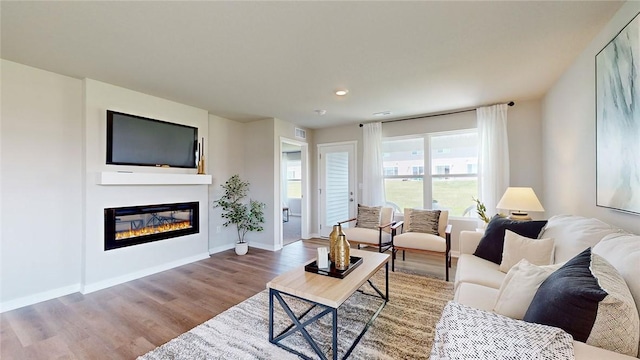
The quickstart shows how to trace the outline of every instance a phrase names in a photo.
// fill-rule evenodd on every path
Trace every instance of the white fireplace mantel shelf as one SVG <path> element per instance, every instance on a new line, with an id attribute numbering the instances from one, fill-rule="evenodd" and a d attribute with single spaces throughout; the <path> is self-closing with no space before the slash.
<path id="1" fill-rule="evenodd" d="M 207 185 L 212 184 L 212 175 L 188 174 L 177 174 L 173 173 L 169 174 L 153 173 L 121 172 L 100 172 L 98 175 L 97 184 L 100 185 Z"/>

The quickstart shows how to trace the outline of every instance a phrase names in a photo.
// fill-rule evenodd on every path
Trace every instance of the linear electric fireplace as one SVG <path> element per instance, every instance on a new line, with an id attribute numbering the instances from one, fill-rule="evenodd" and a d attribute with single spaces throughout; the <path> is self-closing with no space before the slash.
<path id="1" fill-rule="evenodd" d="M 105 250 L 110 250 L 118 248 L 192 234 L 199 232 L 199 202 L 189 202 L 185 203 L 164 204 L 104 209 L 105 243 Z"/>

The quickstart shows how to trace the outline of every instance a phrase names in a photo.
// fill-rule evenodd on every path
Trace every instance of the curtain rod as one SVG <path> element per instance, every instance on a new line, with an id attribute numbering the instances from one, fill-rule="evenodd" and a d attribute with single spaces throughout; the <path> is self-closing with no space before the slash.
<path id="1" fill-rule="evenodd" d="M 440 116 L 449 115 L 461 113 L 473 111 L 477 110 L 479 107 L 474 108 L 461 110 L 457 110 L 444 113 L 417 116 L 408 118 L 397 119 L 393 120 L 381 121 L 381 123 L 386 123 L 397 122 L 401 121 L 418 119 L 425 118 L 435 117 Z M 515 102 L 511 101 L 506 104 L 511 107 L 515 105 Z M 359 127 L 363 127 L 364 125 L 365 124 L 361 123 L 360 122 Z"/>

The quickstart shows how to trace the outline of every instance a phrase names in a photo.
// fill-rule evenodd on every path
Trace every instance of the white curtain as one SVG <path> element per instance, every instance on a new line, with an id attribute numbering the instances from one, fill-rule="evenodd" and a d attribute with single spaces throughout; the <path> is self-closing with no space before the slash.
<path id="1" fill-rule="evenodd" d="M 385 202 L 384 181 L 382 147 L 382 124 L 380 122 L 365 124 L 363 127 L 363 178 L 362 199 L 361 204 L 369 206 L 383 206 Z"/>
<path id="2" fill-rule="evenodd" d="M 497 213 L 496 206 L 498 202 L 506 190 L 510 183 L 509 172 L 509 156 L 507 126 L 507 104 L 501 104 L 485 107 L 477 108 L 477 124 L 479 141 L 478 168 L 478 174 L 479 200 L 485 204 L 489 217 Z"/>

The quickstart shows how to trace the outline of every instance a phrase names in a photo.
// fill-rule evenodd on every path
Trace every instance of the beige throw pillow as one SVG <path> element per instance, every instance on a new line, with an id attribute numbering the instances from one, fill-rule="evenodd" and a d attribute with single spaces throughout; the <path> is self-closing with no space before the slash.
<path id="1" fill-rule="evenodd" d="M 553 263 L 554 253 L 554 239 L 550 238 L 542 239 L 531 239 L 517 234 L 509 230 L 505 231 L 504 245 L 501 264 L 500 265 L 500 271 L 506 273 L 516 264 L 522 259 L 526 259 L 531 263 L 535 265 L 548 265 Z"/>
<path id="2" fill-rule="evenodd" d="M 410 219 L 407 231 L 410 232 L 415 232 L 439 235 L 439 228 L 440 210 L 428 210 L 412 209 L 410 215 Z"/>
<path id="3" fill-rule="evenodd" d="M 547 266 L 539 266 L 532 264 L 524 258 L 509 270 L 499 290 L 498 296 L 493 310 L 494 312 L 508 317 L 520 320 L 523 318 L 533 298 L 542 282 L 552 273 L 564 264 L 549 265 Z"/>
<path id="4" fill-rule="evenodd" d="M 356 227 L 363 228 L 375 229 L 377 230 L 380 224 L 381 207 L 371 207 L 358 204 L 358 212 L 356 224 Z"/>

